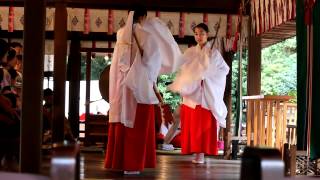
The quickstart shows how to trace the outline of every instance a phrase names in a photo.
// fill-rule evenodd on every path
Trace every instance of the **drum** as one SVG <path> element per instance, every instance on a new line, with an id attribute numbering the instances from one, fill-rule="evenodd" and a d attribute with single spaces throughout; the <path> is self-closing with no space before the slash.
<path id="1" fill-rule="evenodd" d="M 99 90 L 102 97 L 105 101 L 109 102 L 109 79 L 110 65 L 109 65 L 106 67 L 105 68 L 100 75 L 99 82 Z"/>

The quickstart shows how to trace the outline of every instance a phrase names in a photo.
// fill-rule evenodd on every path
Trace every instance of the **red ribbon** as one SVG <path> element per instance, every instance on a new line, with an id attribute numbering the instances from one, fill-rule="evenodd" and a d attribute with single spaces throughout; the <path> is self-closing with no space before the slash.
<path id="1" fill-rule="evenodd" d="M 289 4 L 289 0 L 287 0 L 286 3 L 287 19 L 288 21 L 290 18 L 290 13 Z"/>
<path id="2" fill-rule="evenodd" d="M 284 5 L 282 0 L 281 0 L 280 5 L 280 12 L 282 16 L 282 23 L 285 22 L 285 16 L 283 15 L 285 15 L 284 11 L 285 13 L 284 9 Z"/>
<path id="3" fill-rule="evenodd" d="M 203 24 L 204 22 L 207 26 L 208 24 L 208 13 L 204 13 L 203 16 Z"/>
<path id="4" fill-rule="evenodd" d="M 113 10 L 109 9 L 108 12 L 108 34 L 111 35 L 113 34 L 114 30 L 114 15 Z"/>
<path id="5" fill-rule="evenodd" d="M 274 0 L 273 2 L 274 14 L 275 18 L 274 19 L 274 26 L 278 25 L 278 16 L 277 18 L 278 15 L 277 10 L 278 12 L 277 5 L 277 0 Z"/>
<path id="6" fill-rule="evenodd" d="M 179 28 L 179 38 L 183 38 L 185 35 L 185 13 L 181 12 L 180 13 Z"/>
<path id="7" fill-rule="evenodd" d="M 230 39 L 232 31 L 232 16 L 229 14 L 227 14 L 227 27 L 226 38 L 229 39 Z"/>
<path id="8" fill-rule="evenodd" d="M 14 7 L 12 6 L 10 6 L 9 9 L 8 24 L 8 32 L 13 32 L 14 30 Z"/>
<path id="9" fill-rule="evenodd" d="M 269 13 L 268 20 L 269 20 L 268 25 L 268 30 L 272 29 L 271 28 L 271 16 L 272 18 L 271 13 L 271 0 L 269 0 L 268 9 L 268 15 Z"/>
<path id="10" fill-rule="evenodd" d="M 305 9 L 304 20 L 306 25 L 311 25 L 312 23 L 312 12 L 315 1 L 313 0 L 305 0 L 304 3 Z"/>
<path id="11" fill-rule="evenodd" d="M 259 29 L 258 34 L 262 33 L 262 23 L 261 10 L 261 5 L 260 0 L 259 1 L 258 11 L 259 23 Z"/>
<path id="12" fill-rule="evenodd" d="M 90 18 L 89 9 L 86 8 L 85 10 L 84 17 L 84 34 L 89 34 L 90 28 Z"/>
<path id="13" fill-rule="evenodd" d="M 237 31 L 236 30 L 235 38 L 233 42 L 232 51 L 235 52 L 237 51 L 238 43 L 240 36 L 241 29 L 242 19 L 242 11 L 243 9 L 241 5 L 240 5 L 238 18 Z"/>
<path id="14" fill-rule="evenodd" d="M 233 43 L 232 50 L 234 52 L 236 52 L 237 51 L 238 43 L 240 35 L 241 22 L 241 18 L 239 18 L 238 21 L 237 29 Z"/>
<path id="15" fill-rule="evenodd" d="M 160 11 L 156 11 L 155 14 L 156 17 L 160 17 Z"/>
<path id="16" fill-rule="evenodd" d="M 292 0 L 292 6 L 291 19 L 294 19 L 296 16 L 296 0 Z"/>
<path id="17" fill-rule="evenodd" d="M 263 32 L 267 31 L 266 30 L 266 11 L 265 0 L 263 0 Z"/>
<path id="18" fill-rule="evenodd" d="M 255 1 L 253 1 L 253 9 L 252 18 L 253 20 L 252 21 L 254 24 L 253 28 L 254 26 L 254 34 L 257 34 L 257 27 L 256 16 Z"/>

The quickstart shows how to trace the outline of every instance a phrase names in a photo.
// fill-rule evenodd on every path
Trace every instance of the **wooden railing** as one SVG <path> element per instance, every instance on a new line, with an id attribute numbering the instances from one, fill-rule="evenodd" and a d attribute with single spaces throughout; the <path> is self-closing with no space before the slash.
<path id="1" fill-rule="evenodd" d="M 287 142 L 287 111 L 289 106 L 288 101 L 292 98 L 289 96 L 270 96 L 259 95 L 255 96 L 244 96 L 243 99 L 245 103 L 247 112 L 246 132 L 247 136 L 247 145 L 250 146 L 272 147 L 275 148 L 282 149 L 284 143 Z"/>
<path id="2" fill-rule="evenodd" d="M 295 145 L 296 143 L 296 136 L 297 118 L 297 105 L 292 103 L 287 103 L 287 143 L 290 145 Z"/>

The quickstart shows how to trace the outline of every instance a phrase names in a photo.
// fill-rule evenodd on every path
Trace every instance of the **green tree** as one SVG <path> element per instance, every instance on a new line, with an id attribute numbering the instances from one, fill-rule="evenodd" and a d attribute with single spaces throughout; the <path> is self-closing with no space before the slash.
<path id="1" fill-rule="evenodd" d="M 237 99 L 240 100 L 239 97 L 238 99 L 239 94 L 237 91 L 238 87 L 239 69 L 239 67 L 240 53 L 238 52 L 234 54 L 234 58 L 232 64 L 232 68 L 229 73 L 232 73 L 232 88 L 231 92 L 232 96 L 232 116 L 231 118 L 233 123 L 237 122 L 236 121 L 237 115 L 236 111 L 237 109 Z M 242 96 L 246 96 L 247 94 L 247 74 L 248 56 L 248 52 L 247 50 L 243 50 L 241 63 L 242 69 Z M 245 116 L 241 116 L 244 118 L 245 118 Z"/>
<path id="2" fill-rule="evenodd" d="M 261 84 L 261 93 L 265 95 L 290 95 L 294 97 L 294 103 L 296 100 L 296 94 L 297 74 L 297 70 L 296 63 L 297 59 L 296 48 L 296 37 L 294 37 L 284 41 L 268 47 L 262 50 L 262 70 L 261 79 L 262 77 Z"/>
<path id="3" fill-rule="evenodd" d="M 181 99 L 180 95 L 176 93 L 172 93 L 172 92 L 167 90 L 167 86 L 173 81 L 176 74 L 174 72 L 173 74 L 163 75 L 159 76 L 158 79 L 157 86 L 159 90 L 163 97 L 165 103 L 170 105 L 172 111 L 174 111 L 180 104 L 182 99 Z"/>
<path id="4" fill-rule="evenodd" d="M 101 72 L 104 70 L 107 65 L 110 65 L 111 61 L 112 60 L 107 60 L 103 57 L 105 56 L 96 56 L 93 58 L 91 58 L 91 80 L 99 80 Z M 81 80 L 85 80 L 86 74 L 86 56 L 82 56 L 81 59 Z"/>
<path id="5" fill-rule="evenodd" d="M 262 58 L 261 62 L 262 66 L 261 73 L 261 94 L 268 95 L 289 95 L 295 98 L 291 101 L 296 103 L 296 96 L 297 72 L 296 63 L 297 59 L 296 48 L 296 38 L 294 37 L 284 41 L 268 47 L 263 49 L 262 50 Z M 238 71 L 239 53 L 235 53 L 232 68 L 232 112 L 233 116 L 232 118 L 233 122 L 235 121 L 236 103 L 236 99 L 238 94 L 237 91 Z M 247 77 L 248 51 L 244 49 L 242 60 L 242 95 L 245 96 L 247 95 Z"/>

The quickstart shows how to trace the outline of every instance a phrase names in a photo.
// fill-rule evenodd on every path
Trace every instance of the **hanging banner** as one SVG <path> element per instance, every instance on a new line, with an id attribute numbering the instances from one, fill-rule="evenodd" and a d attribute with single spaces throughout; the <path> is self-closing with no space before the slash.
<path id="1" fill-rule="evenodd" d="M 251 13 L 252 23 L 253 25 L 251 31 L 258 35 L 262 33 L 266 32 L 272 29 L 272 28 L 282 24 L 288 21 L 295 19 L 296 14 L 295 10 L 295 6 L 296 0 L 252 0 L 250 1 L 251 5 Z"/>
<path id="2" fill-rule="evenodd" d="M 90 30 L 90 16 L 89 9 L 86 8 L 84 14 L 84 29 L 83 33 L 85 34 L 89 34 Z"/>
<path id="3" fill-rule="evenodd" d="M 208 13 L 204 13 L 203 16 L 203 23 L 207 25 L 208 25 Z"/>
<path id="4" fill-rule="evenodd" d="M 181 12 L 180 13 L 179 28 L 179 38 L 183 38 L 185 35 L 185 13 Z"/>
<path id="5" fill-rule="evenodd" d="M 156 11 L 155 14 L 156 17 L 160 17 L 160 11 Z"/>
<path id="6" fill-rule="evenodd" d="M 12 6 L 9 7 L 8 23 L 8 32 L 13 32 L 14 28 L 14 7 Z"/>
<path id="7" fill-rule="evenodd" d="M 113 10 L 109 9 L 108 12 L 108 34 L 111 35 L 114 33 L 114 14 Z"/>
<path id="8" fill-rule="evenodd" d="M 159 17 L 167 26 L 173 35 L 181 37 L 190 36 L 194 36 L 193 27 L 199 23 L 205 22 L 209 28 L 209 37 L 215 35 L 215 27 L 218 21 L 220 23 L 220 29 L 217 35 L 219 39 L 215 42 L 219 48 L 223 46 L 227 49 L 232 49 L 233 40 L 237 29 L 238 18 L 237 15 L 216 14 L 206 13 L 166 12 L 154 11 L 148 11 L 148 17 Z M 98 9 L 72 8 L 67 8 L 68 20 L 67 31 L 75 31 L 82 32 L 85 34 L 92 32 L 103 32 L 109 35 L 116 33 L 125 23 L 127 18 L 128 10 Z M 0 26 L 2 30 L 23 30 L 24 16 L 24 7 L 16 7 L 0 6 Z M 49 7 L 51 8 L 46 8 L 46 31 L 54 31 L 54 20 L 55 8 Z M 108 47 L 108 42 L 97 41 L 97 47 L 105 48 Z M 88 42 L 82 42 L 82 47 L 92 47 L 92 41 Z M 245 16 L 243 22 L 243 23 L 247 24 L 249 16 Z M 243 25 L 242 28 L 246 28 L 246 25 Z M 244 29 L 242 33 L 247 33 Z M 264 0 L 268 2 L 273 0 Z M 248 34 L 245 34 L 244 40 Z M 293 14 L 291 10 L 289 14 Z M 225 40 L 226 36 L 229 40 Z"/>

